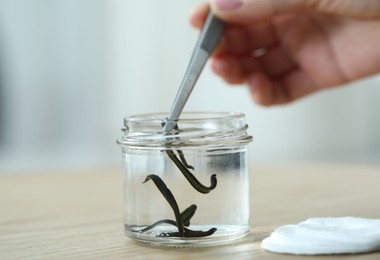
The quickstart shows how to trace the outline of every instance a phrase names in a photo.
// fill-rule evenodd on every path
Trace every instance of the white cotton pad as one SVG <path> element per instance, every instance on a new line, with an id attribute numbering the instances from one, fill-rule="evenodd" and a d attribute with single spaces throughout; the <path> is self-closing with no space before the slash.
<path id="1" fill-rule="evenodd" d="M 370 252 L 380 250 L 380 219 L 369 219 L 353 217 L 332 217 L 330 218 L 311 218 L 296 225 L 286 225 L 278 228 L 267 238 L 263 240 L 261 245 L 263 249 L 274 252 L 281 253 L 308 255 L 331 254 L 350 254 Z"/>

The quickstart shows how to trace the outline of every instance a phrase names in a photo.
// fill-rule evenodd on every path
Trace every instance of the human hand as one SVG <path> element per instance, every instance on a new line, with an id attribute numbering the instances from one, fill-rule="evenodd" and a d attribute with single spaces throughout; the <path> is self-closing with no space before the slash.
<path id="1" fill-rule="evenodd" d="M 288 103 L 316 91 L 341 85 L 380 72 L 380 0 L 211 0 L 210 4 L 203 4 L 196 7 L 190 17 L 190 21 L 193 26 L 198 28 L 202 26 L 210 6 L 215 14 L 227 23 L 225 32 L 211 59 L 211 67 L 214 72 L 230 84 L 246 84 L 250 91 L 252 98 L 258 103 L 265 106 Z"/>

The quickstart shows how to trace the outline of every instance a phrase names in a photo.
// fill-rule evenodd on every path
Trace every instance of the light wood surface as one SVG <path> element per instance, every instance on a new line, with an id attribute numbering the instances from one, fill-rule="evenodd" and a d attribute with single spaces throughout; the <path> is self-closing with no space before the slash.
<path id="1" fill-rule="evenodd" d="M 277 165 L 256 167 L 252 165 L 251 186 L 251 205 L 252 231 L 247 237 L 233 244 L 207 248 L 168 248 L 150 247 L 131 240 L 124 237 L 122 219 L 122 200 L 121 169 L 87 171 L 8 175 L 0 175 L 0 259 L 157 259 L 251 259 L 255 258 L 276 259 L 328 259 L 333 258 L 380 259 L 380 253 L 356 255 L 312 257 L 301 257 L 270 253 L 260 249 L 260 242 L 275 228 L 284 224 L 297 223 L 311 217 L 344 216 L 358 216 L 372 218 L 380 218 L 380 166 L 320 164 L 307 164 Z"/>

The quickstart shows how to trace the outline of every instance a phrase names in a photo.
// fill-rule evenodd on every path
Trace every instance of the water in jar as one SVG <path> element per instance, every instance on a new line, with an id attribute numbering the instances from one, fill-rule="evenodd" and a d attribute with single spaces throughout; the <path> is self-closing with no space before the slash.
<path id="1" fill-rule="evenodd" d="M 200 193 L 194 188 L 164 150 L 125 149 L 123 153 L 124 173 L 124 218 L 125 232 L 127 236 L 140 241 L 152 244 L 172 246 L 203 246 L 220 244 L 232 241 L 245 235 L 249 232 L 249 185 L 247 163 L 247 149 L 245 145 L 240 147 L 213 149 L 212 150 L 198 149 L 170 150 L 179 158 L 180 152 L 186 157 L 186 162 L 194 168 L 189 170 L 203 185 L 210 186 L 212 174 L 216 174 L 217 186 L 207 194 Z M 190 220 L 190 224 L 185 228 L 205 234 L 210 230 L 211 235 L 183 237 L 178 236 L 178 229 L 173 209 L 152 180 L 145 181 L 147 176 L 152 174 L 157 175 L 171 192 L 175 199 L 181 212 L 195 204 L 196 210 Z"/>

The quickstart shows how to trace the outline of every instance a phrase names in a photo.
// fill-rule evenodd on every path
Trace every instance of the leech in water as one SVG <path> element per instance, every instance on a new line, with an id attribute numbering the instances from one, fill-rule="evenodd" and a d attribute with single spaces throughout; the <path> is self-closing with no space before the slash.
<path id="1" fill-rule="evenodd" d="M 183 225 L 187 227 L 188 226 L 190 225 L 190 221 L 191 219 L 194 215 L 197 209 L 197 206 L 194 204 L 192 204 L 181 213 L 181 217 L 183 222 Z"/>
<path id="2" fill-rule="evenodd" d="M 176 221 L 168 219 L 160 220 L 140 230 L 139 232 L 146 232 L 161 224 L 168 224 L 176 226 L 178 228 L 178 232 L 163 232 L 156 236 L 160 237 L 203 237 L 212 235 L 218 229 L 212 228 L 206 231 L 195 231 L 188 228 L 191 219 L 194 215 L 197 208 L 194 204 L 190 206 L 181 213 L 180 214 L 178 205 L 173 195 L 161 178 L 158 176 L 153 174 L 147 176 L 145 181 L 142 183 L 152 180 L 170 205 L 175 215 Z M 216 187 L 217 183 L 216 174 L 213 174 L 210 178 L 211 185 L 208 187 L 202 184 L 188 169 L 194 170 L 194 167 L 188 164 L 183 152 L 181 150 L 177 150 L 179 157 L 179 159 L 173 150 L 165 150 L 169 157 L 175 164 L 192 186 L 194 188 L 200 193 L 207 194 Z M 175 129 L 179 129 L 176 125 Z"/>
<path id="3" fill-rule="evenodd" d="M 212 235 L 218 229 L 212 228 L 207 231 L 195 231 L 186 227 L 190 225 L 190 219 L 194 216 L 197 206 L 193 204 L 186 209 L 181 213 L 179 212 L 179 208 L 177 203 L 173 195 L 161 178 L 159 176 L 152 174 L 153 175 L 148 175 L 143 183 L 152 180 L 161 193 L 169 203 L 175 215 L 176 221 L 171 220 L 167 219 L 159 221 L 147 227 L 139 232 L 145 232 L 151 229 L 160 224 L 166 223 L 174 225 L 178 227 L 178 232 L 163 232 L 156 236 L 160 237 L 203 237 Z"/>
<path id="4" fill-rule="evenodd" d="M 212 228 L 207 231 L 197 231 L 191 230 L 187 228 L 184 228 L 184 237 L 202 237 L 209 236 L 216 232 L 217 230 L 216 228 Z M 180 233 L 176 232 L 166 232 L 158 235 L 158 237 L 178 237 Z"/>
<path id="5" fill-rule="evenodd" d="M 199 182 L 197 178 L 193 175 L 183 163 L 178 159 L 173 150 L 166 150 L 166 152 L 171 160 L 173 161 L 180 170 L 185 177 L 194 188 L 201 193 L 206 194 L 208 193 L 216 187 L 217 183 L 217 181 L 216 174 L 213 174 L 210 178 L 211 185 L 208 187 Z"/>
<path id="6" fill-rule="evenodd" d="M 174 220 L 168 219 L 162 219 L 164 220 L 160 220 L 140 230 L 137 231 L 143 233 L 148 231 L 162 224 L 169 224 L 175 226 L 177 226 L 176 222 Z"/>
<path id="7" fill-rule="evenodd" d="M 153 174 L 149 175 L 148 175 L 143 183 L 148 182 L 146 181 L 152 180 L 161 193 L 167 201 L 171 207 L 175 215 L 176 222 L 178 230 L 178 235 L 181 237 L 185 236 L 184 235 L 184 227 L 178 205 L 172 193 L 167 187 L 166 185 L 159 176 Z"/>
<path id="8" fill-rule="evenodd" d="M 186 168 L 194 170 L 194 167 L 188 164 L 184 155 L 182 151 L 181 150 L 177 150 L 178 153 L 181 161 L 182 163 Z"/>
<path id="9" fill-rule="evenodd" d="M 188 164 L 184 155 L 182 151 L 181 150 L 177 150 L 178 153 L 181 161 L 182 163 L 186 168 L 194 170 L 194 167 Z M 177 123 L 173 128 L 173 130 L 177 130 L 178 131 L 179 129 Z M 164 127 L 166 122 L 162 122 L 161 124 L 163 128 Z M 179 134 L 178 133 L 178 132 L 174 134 L 175 135 Z"/>
<path id="10" fill-rule="evenodd" d="M 197 208 L 198 207 L 194 204 L 192 204 L 181 213 L 181 215 L 182 221 L 184 226 L 187 227 L 190 225 L 190 221 L 191 219 L 194 215 Z M 139 232 L 146 232 L 152 229 L 157 226 L 161 225 L 162 224 L 170 224 L 176 226 L 177 226 L 176 222 L 172 220 L 168 219 L 164 219 L 159 221 L 158 221 L 153 224 L 146 227 L 140 230 Z"/>

